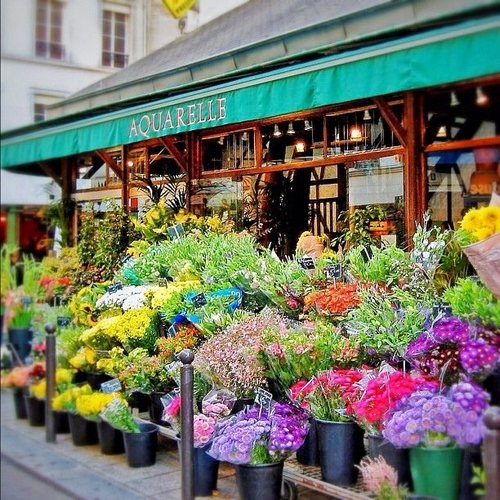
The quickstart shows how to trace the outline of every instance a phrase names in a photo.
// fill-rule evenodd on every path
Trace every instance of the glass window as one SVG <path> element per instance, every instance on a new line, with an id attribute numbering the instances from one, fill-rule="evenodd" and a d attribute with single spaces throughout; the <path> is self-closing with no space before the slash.
<path id="1" fill-rule="evenodd" d="M 56 0 L 38 0 L 36 14 L 36 41 L 35 50 L 36 56 L 40 57 L 56 59 L 63 59 L 64 55 L 64 47 L 62 43 L 62 27 L 63 3 Z"/>
<path id="2" fill-rule="evenodd" d="M 34 106 L 34 123 L 39 122 L 45 120 L 46 116 L 46 106 L 43 104 L 39 103 L 35 103 Z"/>
<path id="3" fill-rule="evenodd" d="M 106 10 L 103 13 L 102 49 L 102 65 L 108 67 L 122 68 L 126 66 L 128 62 L 128 56 L 126 53 L 126 32 L 127 14 Z"/>
<path id="4" fill-rule="evenodd" d="M 226 169 L 236 169 L 251 168 L 255 166 L 255 145 L 254 141 L 255 137 L 253 130 L 246 130 L 233 133 L 225 134 L 213 137 L 207 137 L 202 140 L 203 160 L 203 167 L 204 171 L 214 171 Z"/>

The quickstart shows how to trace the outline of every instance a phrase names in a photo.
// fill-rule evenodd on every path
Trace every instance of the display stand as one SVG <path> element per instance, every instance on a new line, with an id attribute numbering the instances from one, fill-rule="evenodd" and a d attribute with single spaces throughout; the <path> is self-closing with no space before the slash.
<path id="1" fill-rule="evenodd" d="M 308 489 L 328 495 L 340 500 L 367 500 L 374 499 L 369 494 L 356 487 L 342 487 L 327 483 L 321 480 L 321 474 L 320 467 L 314 466 L 306 466 L 298 463 L 293 456 L 285 461 L 283 474 L 284 480 L 284 493 L 283 498 L 290 500 L 298 500 L 297 485 Z M 179 441 L 179 436 L 172 428 L 163 426 L 156 424 L 160 435 L 175 441 Z M 135 414 L 136 419 L 141 422 L 149 422 L 149 416 L 145 413 Z"/>

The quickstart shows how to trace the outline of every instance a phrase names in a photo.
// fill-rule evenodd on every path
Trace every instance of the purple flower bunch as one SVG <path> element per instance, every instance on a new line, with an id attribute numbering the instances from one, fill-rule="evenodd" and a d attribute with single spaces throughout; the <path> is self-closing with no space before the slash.
<path id="1" fill-rule="evenodd" d="M 500 331 L 492 327 L 487 327 L 479 323 L 471 323 L 455 316 L 440 318 L 426 331 L 409 344 L 406 352 L 406 356 L 410 363 L 426 375 L 451 383 L 459 381 L 462 375 L 479 379 L 485 378 L 500 362 Z"/>
<path id="2" fill-rule="evenodd" d="M 269 411 L 256 406 L 236 414 L 219 422 L 215 431 L 208 454 L 219 460 L 235 464 L 253 464 L 272 463 L 281 461 L 302 445 L 309 429 L 309 419 L 306 411 L 293 405 L 286 403 L 273 402 Z"/>
<path id="3" fill-rule="evenodd" d="M 460 382 L 453 385 L 444 392 L 434 392 L 430 390 L 416 391 L 401 404 L 396 411 L 392 412 L 385 425 L 383 436 L 397 447 L 404 448 L 421 446 L 426 447 L 466 446 L 480 444 L 483 438 L 485 429 L 483 421 L 483 415 L 488 405 L 489 395 L 478 384 L 471 382 Z"/>

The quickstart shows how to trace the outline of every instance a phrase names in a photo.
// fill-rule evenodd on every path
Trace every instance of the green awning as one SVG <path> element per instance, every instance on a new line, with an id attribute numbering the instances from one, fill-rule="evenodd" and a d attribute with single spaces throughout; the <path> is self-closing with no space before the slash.
<path id="1" fill-rule="evenodd" d="M 253 120 L 376 96 L 446 84 L 500 73 L 500 58 L 495 56 L 500 43 L 500 16 L 492 16 L 486 19 L 465 22 L 457 26 L 437 29 L 421 34 L 324 58 L 319 61 L 301 64 L 170 98 L 60 125 L 45 123 L 31 130 L 4 134 L 1 150 L 1 164 L 2 168 L 42 161 L 140 141 L 152 138 Z"/>

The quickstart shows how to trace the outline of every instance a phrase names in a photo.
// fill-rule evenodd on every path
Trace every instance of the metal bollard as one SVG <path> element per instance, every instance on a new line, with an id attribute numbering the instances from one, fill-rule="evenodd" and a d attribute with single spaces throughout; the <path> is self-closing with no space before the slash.
<path id="1" fill-rule="evenodd" d="M 52 400 L 55 394 L 55 383 L 56 361 L 56 338 L 54 334 L 56 330 L 54 324 L 48 324 L 45 326 L 46 336 L 46 403 L 45 407 L 46 437 L 46 442 L 51 443 L 56 443 L 56 434 L 54 414 L 52 410 Z"/>
<path id="2" fill-rule="evenodd" d="M 486 475 L 486 483 L 485 500 L 497 500 L 500 496 L 500 406 L 492 406 L 485 412 L 484 420 L 486 427 L 486 431 L 483 444 L 484 452 L 484 464 Z"/>
<path id="3" fill-rule="evenodd" d="M 190 349 L 185 349 L 179 354 L 179 358 L 183 364 L 181 368 L 181 444 L 182 488 L 182 500 L 194 500 L 194 482 L 193 445 L 194 441 L 193 432 L 193 370 L 192 363 L 195 357 Z"/>

